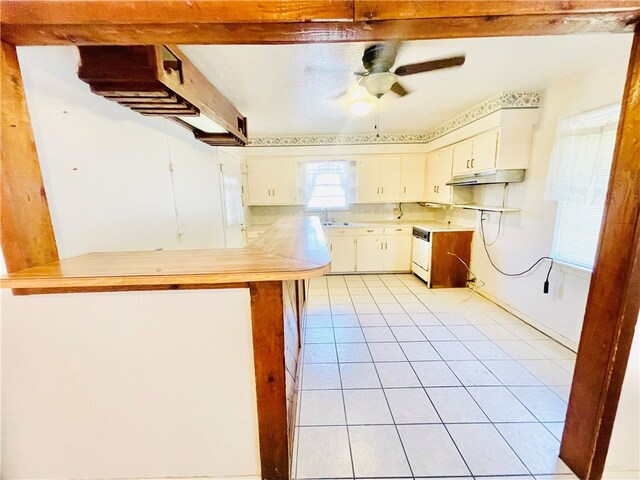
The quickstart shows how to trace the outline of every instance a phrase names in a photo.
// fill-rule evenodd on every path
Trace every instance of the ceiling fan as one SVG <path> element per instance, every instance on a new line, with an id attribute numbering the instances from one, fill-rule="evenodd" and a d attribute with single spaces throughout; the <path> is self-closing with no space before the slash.
<path id="1" fill-rule="evenodd" d="M 395 63 L 401 42 L 389 42 L 372 45 L 365 49 L 362 60 L 365 71 L 354 73 L 360 77 L 359 84 L 366 89 L 369 94 L 377 98 L 381 97 L 390 91 L 402 97 L 410 93 L 397 81 L 400 77 L 459 66 L 465 63 L 465 56 L 462 55 L 405 65 L 397 67 L 393 73 L 389 71 Z"/>

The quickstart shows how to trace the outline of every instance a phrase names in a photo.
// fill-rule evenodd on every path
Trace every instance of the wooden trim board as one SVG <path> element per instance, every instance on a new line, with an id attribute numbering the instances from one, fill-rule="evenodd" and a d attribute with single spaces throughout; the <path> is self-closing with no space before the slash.
<path id="1" fill-rule="evenodd" d="M 640 33 L 636 33 L 632 48 L 615 150 L 596 259 L 591 281 L 561 446 L 560 456 L 581 479 L 601 479 L 603 473 L 613 426 L 640 307 L 640 76 Z"/>

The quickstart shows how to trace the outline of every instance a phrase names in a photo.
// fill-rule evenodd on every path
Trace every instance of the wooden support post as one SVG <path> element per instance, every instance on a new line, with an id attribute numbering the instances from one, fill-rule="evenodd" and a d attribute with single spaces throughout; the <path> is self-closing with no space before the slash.
<path id="1" fill-rule="evenodd" d="M 287 419 L 286 382 L 284 347 L 284 333 L 283 284 L 278 281 L 250 283 L 252 328 L 258 416 L 259 441 L 262 478 L 272 480 L 288 480 L 290 467 Z"/>
<path id="2" fill-rule="evenodd" d="M 0 161 L 0 221 L 1 243 L 7 271 L 12 272 L 57 261 L 58 253 L 33 135 L 17 54 L 16 47 L 2 42 L 1 67 L 1 139 L 2 143 Z"/>
<path id="3" fill-rule="evenodd" d="M 636 32 L 632 48 L 619 127 L 596 261 L 592 276 L 561 447 L 560 456 L 581 479 L 601 479 L 603 471 L 640 306 L 640 43 L 640 33 Z"/>

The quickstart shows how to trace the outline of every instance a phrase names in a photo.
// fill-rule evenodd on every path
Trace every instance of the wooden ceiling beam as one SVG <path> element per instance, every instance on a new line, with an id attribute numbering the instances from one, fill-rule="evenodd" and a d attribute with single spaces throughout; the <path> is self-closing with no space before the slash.
<path id="1" fill-rule="evenodd" d="M 13 45 L 35 46 L 42 45 L 132 45 L 151 44 L 158 45 L 172 43 L 184 45 L 193 44 L 297 44 L 382 41 L 514 36 L 560 35 L 598 33 L 632 33 L 640 18 L 640 9 L 632 11 L 605 13 L 557 14 L 533 15 L 412 19 L 346 23 L 332 22 L 237 24 L 196 23 L 192 24 L 110 24 L 106 25 L 76 24 L 19 25 L 3 24 L 1 31 L 2 40 Z"/>

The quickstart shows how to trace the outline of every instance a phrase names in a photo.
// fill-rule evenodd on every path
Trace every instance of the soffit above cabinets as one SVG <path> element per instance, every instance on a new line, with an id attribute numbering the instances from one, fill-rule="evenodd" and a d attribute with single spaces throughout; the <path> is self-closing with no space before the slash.
<path id="1" fill-rule="evenodd" d="M 614 74 L 625 75 L 632 35 L 622 34 L 598 34 L 594 35 L 517 37 L 406 41 L 398 54 L 396 65 L 400 65 L 464 53 L 467 59 L 463 67 L 403 77 L 403 83 L 412 93 L 402 98 L 390 93 L 382 97 L 379 104 L 380 134 L 424 133 L 432 130 L 458 114 L 501 91 L 542 91 L 551 83 L 599 62 L 607 62 Z M 362 54 L 368 43 L 342 43 L 337 44 L 281 45 L 217 45 L 181 46 L 182 50 L 209 80 L 241 111 L 251 119 L 251 137 L 298 135 L 375 134 L 375 109 L 364 117 L 350 114 L 348 96 L 336 97 L 357 83 L 353 72 L 362 70 Z"/>

